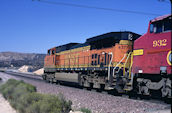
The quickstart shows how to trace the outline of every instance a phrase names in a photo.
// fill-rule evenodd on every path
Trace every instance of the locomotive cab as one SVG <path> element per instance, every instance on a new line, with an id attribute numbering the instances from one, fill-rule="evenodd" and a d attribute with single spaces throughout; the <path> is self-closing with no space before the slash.
<path id="1" fill-rule="evenodd" d="M 171 57 L 169 57 L 171 54 L 171 29 L 172 31 L 171 24 L 172 26 L 171 19 L 171 15 L 165 15 L 167 16 L 160 17 L 150 21 L 149 26 L 147 33 L 142 36 L 134 42 L 134 58 L 133 69 L 133 73 L 139 73 L 156 74 L 160 74 L 160 72 L 166 72 L 167 74 L 171 74 Z"/>
<path id="2" fill-rule="evenodd" d="M 172 16 L 170 15 L 166 15 L 154 19 L 150 21 L 147 33 L 142 36 L 134 42 L 133 59 L 133 63 L 132 70 L 133 74 L 136 78 L 136 82 L 135 87 L 137 87 L 139 94 L 151 96 L 152 95 L 157 95 L 160 97 L 166 97 L 171 98 L 171 81 L 172 77 L 171 58 L 171 33 L 172 27 L 171 29 L 172 21 Z"/>

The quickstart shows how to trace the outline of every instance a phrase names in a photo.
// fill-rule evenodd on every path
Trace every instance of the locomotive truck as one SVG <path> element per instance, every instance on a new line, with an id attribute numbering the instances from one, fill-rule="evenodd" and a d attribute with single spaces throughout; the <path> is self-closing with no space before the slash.
<path id="1" fill-rule="evenodd" d="M 110 90 L 116 92 L 120 94 L 124 93 L 141 95 L 150 96 L 155 95 L 161 97 L 167 98 L 171 98 L 171 90 L 172 70 L 171 59 L 172 55 L 171 50 L 171 25 L 172 15 L 165 15 L 154 19 L 149 22 L 149 26 L 146 34 L 142 35 L 142 36 L 133 32 L 128 31 L 112 32 L 89 38 L 83 43 L 70 43 L 52 48 L 48 50 L 47 54 L 44 61 L 44 70 L 43 79 L 49 82 L 57 82 L 55 83 L 63 82 L 74 83 L 86 88 L 90 89 L 94 88 L 100 90 Z"/>

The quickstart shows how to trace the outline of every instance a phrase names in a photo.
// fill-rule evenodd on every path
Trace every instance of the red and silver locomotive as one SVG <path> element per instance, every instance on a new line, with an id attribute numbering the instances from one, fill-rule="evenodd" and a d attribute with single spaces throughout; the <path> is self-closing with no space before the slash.
<path id="1" fill-rule="evenodd" d="M 172 22 L 172 16 L 170 15 L 166 15 L 154 19 L 149 22 L 149 26 L 147 32 L 147 33 L 140 37 L 134 42 L 133 59 L 132 71 L 133 75 L 137 80 L 136 79 L 139 94 L 147 95 L 158 94 L 158 93 L 163 97 L 170 97 L 171 99 L 171 90 L 172 70 L 172 63 L 171 65 L 172 59 L 171 51 L 172 45 L 171 43 L 172 39 L 171 40 L 172 33 L 171 35 L 172 26 L 171 28 Z"/>

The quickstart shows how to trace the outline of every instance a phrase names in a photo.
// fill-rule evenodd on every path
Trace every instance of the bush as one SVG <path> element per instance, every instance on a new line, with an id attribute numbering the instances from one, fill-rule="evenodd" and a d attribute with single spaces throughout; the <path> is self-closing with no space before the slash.
<path id="1" fill-rule="evenodd" d="M 0 87 L 0 90 L 3 95 L 6 99 L 11 99 L 11 100 L 19 98 L 20 96 L 28 93 L 35 92 L 36 92 L 36 87 L 29 84 L 25 83 L 22 81 L 18 81 L 13 79 L 9 79 L 5 84 Z"/>
<path id="2" fill-rule="evenodd" d="M 80 111 L 84 113 L 91 113 L 91 110 L 90 110 L 86 108 L 81 108 L 81 110 Z"/>
<path id="3" fill-rule="evenodd" d="M 71 109 L 71 105 L 72 105 L 71 101 L 68 101 L 67 103 L 67 101 L 63 99 L 63 100 L 58 97 L 59 96 L 50 95 L 46 95 L 36 94 L 38 95 L 30 94 L 32 95 L 28 96 L 28 101 L 32 100 L 36 100 L 37 101 L 33 101 L 28 105 L 31 105 L 27 108 L 29 109 L 26 109 L 27 113 L 68 113 Z M 38 97 L 39 98 L 34 98 L 34 97 Z M 29 98 L 31 97 L 32 99 Z"/>
<path id="4" fill-rule="evenodd" d="M 18 81 L 13 79 L 9 79 L 6 83 L 1 86 L 0 87 L 0 91 L 6 99 L 8 99 L 10 103 L 15 109 L 19 111 L 19 113 L 68 113 L 71 109 L 72 102 L 70 101 L 66 101 L 62 94 L 58 95 L 60 96 L 48 95 L 47 95 L 36 93 L 36 88 L 33 86 L 22 81 Z"/>

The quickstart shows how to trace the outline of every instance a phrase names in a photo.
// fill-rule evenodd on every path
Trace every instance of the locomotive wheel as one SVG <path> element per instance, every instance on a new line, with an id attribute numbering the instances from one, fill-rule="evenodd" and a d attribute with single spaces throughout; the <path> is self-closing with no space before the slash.
<path id="1" fill-rule="evenodd" d="M 109 90 L 108 93 L 108 94 L 116 96 L 122 96 L 122 94 L 121 93 L 117 93 L 119 92 L 115 89 L 111 89 L 113 90 Z"/>
<path id="2" fill-rule="evenodd" d="M 102 90 L 100 89 L 96 89 L 97 92 L 102 92 Z"/>
<path id="3" fill-rule="evenodd" d="M 57 79 L 55 83 L 58 85 L 59 83 L 59 81 Z"/>
<path id="4" fill-rule="evenodd" d="M 150 100 L 150 96 L 148 95 L 139 95 L 140 99 L 143 100 L 141 99 Z"/>
<path id="5" fill-rule="evenodd" d="M 51 85 L 52 84 L 54 83 L 54 79 L 52 77 L 50 80 Z"/>
<path id="6" fill-rule="evenodd" d="M 50 83 L 50 79 L 48 77 L 46 80 L 47 83 Z"/>
<path id="7" fill-rule="evenodd" d="M 89 87 L 83 87 L 84 91 L 85 90 L 91 91 L 91 88 Z"/>
<path id="8" fill-rule="evenodd" d="M 50 79 L 47 75 L 46 78 L 47 79 L 45 79 L 47 83 L 50 83 Z"/>
<path id="9" fill-rule="evenodd" d="M 84 87 L 80 85 L 79 84 L 78 88 L 83 89 Z"/>
<path id="10" fill-rule="evenodd" d="M 163 101 L 168 104 L 172 104 L 172 98 L 169 98 L 165 97 L 164 96 Z"/>
<path id="11" fill-rule="evenodd" d="M 133 99 L 131 98 L 136 99 L 137 99 L 138 96 L 136 91 L 132 91 L 128 92 L 128 94 L 129 98 Z"/>
<path id="12" fill-rule="evenodd" d="M 89 83 L 90 85 L 89 86 L 91 87 L 86 87 L 87 90 L 91 91 L 92 88 L 93 90 L 93 83 Z"/>
<path id="13" fill-rule="evenodd" d="M 104 90 L 105 86 L 104 84 L 100 84 L 100 88 L 96 89 L 97 92 L 102 92 Z"/>
<path id="14" fill-rule="evenodd" d="M 46 80 L 46 74 L 43 74 L 42 76 L 43 80 Z"/>

